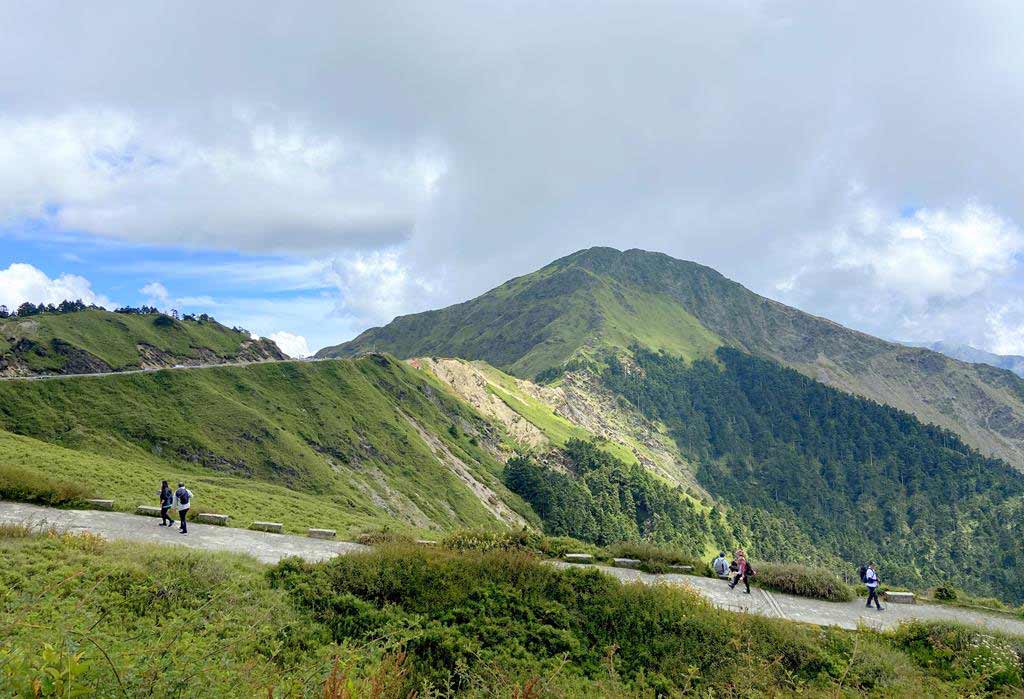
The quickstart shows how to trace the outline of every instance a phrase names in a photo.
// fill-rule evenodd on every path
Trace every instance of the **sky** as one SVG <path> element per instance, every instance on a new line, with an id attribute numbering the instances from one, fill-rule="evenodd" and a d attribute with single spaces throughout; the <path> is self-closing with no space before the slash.
<path id="1" fill-rule="evenodd" d="M 299 356 L 409 313 L 462 301 L 575 250 L 596 245 L 654 250 L 706 264 L 759 293 L 878 336 L 899 340 L 960 342 L 998 353 L 1024 353 L 1024 140 L 1019 135 L 1024 96 L 1024 6 L 1015 2 L 529 2 L 436 3 L 0 2 L 0 304 L 78 299 L 110 306 L 145 303 L 214 316 L 276 340 L 286 352 Z"/>

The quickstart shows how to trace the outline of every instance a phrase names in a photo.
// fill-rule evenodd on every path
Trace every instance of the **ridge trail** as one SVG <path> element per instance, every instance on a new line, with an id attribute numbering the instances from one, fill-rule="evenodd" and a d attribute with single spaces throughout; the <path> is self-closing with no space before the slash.
<path id="1" fill-rule="evenodd" d="M 119 512 L 66 510 L 6 501 L 0 503 L 0 523 L 38 524 L 72 532 L 89 532 L 107 539 L 186 546 L 197 549 L 243 553 L 266 563 L 274 563 L 288 556 L 298 556 L 313 562 L 351 553 L 369 551 L 368 547 L 350 542 L 321 540 L 286 534 L 273 534 L 238 528 L 190 523 L 188 536 L 179 535 L 175 528 L 160 528 L 157 519 Z M 887 605 L 883 612 L 865 609 L 863 600 L 859 598 L 849 603 L 828 602 L 758 589 L 747 595 L 740 590 L 730 590 L 723 580 L 676 574 L 654 575 L 635 570 L 596 565 L 579 566 L 561 561 L 554 561 L 550 564 L 560 568 L 577 567 L 595 568 L 626 583 L 661 584 L 684 586 L 702 595 L 712 604 L 720 608 L 826 626 L 833 625 L 849 629 L 865 626 L 880 629 L 892 628 L 907 620 L 948 620 L 981 626 L 988 629 L 1024 636 L 1024 620 L 975 610 L 930 604 L 906 605 Z"/>

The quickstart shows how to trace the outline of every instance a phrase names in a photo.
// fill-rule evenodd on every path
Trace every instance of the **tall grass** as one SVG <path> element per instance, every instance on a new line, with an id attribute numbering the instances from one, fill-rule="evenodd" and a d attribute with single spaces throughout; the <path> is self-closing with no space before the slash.
<path id="1" fill-rule="evenodd" d="M 51 478 L 39 472 L 20 468 L 6 464 L 0 464 L 0 498 L 52 506 L 70 506 L 83 504 L 88 495 L 88 491 L 85 486 L 79 483 Z"/>
<path id="2" fill-rule="evenodd" d="M 830 571 L 798 564 L 759 563 L 754 562 L 754 569 L 756 574 L 750 579 L 753 584 L 771 590 L 806 597 L 839 602 L 848 602 L 856 597 L 849 586 L 836 575 Z"/>

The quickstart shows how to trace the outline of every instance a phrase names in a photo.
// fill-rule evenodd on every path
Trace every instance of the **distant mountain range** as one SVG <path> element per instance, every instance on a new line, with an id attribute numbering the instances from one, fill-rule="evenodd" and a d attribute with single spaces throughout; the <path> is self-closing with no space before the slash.
<path id="1" fill-rule="evenodd" d="M 964 362 L 985 364 L 1014 372 L 1019 376 L 1024 377 L 1024 356 L 1016 355 L 1002 355 L 989 352 L 968 345 L 939 341 L 934 342 L 902 342 L 901 344 L 929 349 Z"/>

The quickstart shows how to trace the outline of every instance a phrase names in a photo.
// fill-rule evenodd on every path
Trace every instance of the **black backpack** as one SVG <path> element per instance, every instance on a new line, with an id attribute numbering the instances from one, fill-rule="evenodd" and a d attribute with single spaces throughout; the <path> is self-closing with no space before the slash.
<path id="1" fill-rule="evenodd" d="M 187 490 L 183 490 L 183 491 L 178 497 L 180 504 L 187 506 L 189 505 L 190 498 Z"/>
<path id="2" fill-rule="evenodd" d="M 865 565 L 861 565 L 859 569 L 859 575 L 861 582 L 867 583 L 867 568 Z"/>

